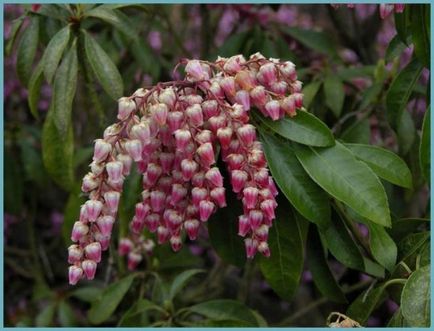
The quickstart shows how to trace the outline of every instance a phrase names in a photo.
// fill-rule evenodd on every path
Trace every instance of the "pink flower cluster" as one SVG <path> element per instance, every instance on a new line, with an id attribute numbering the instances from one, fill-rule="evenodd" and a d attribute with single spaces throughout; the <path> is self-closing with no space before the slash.
<path id="1" fill-rule="evenodd" d="M 144 254 L 148 255 L 152 255 L 153 249 L 155 245 L 154 241 L 151 239 L 147 239 L 142 235 L 138 235 L 133 233 L 128 237 L 122 238 L 119 243 L 118 252 L 120 256 L 127 256 L 128 269 L 133 271 L 142 260 Z"/>
<path id="2" fill-rule="evenodd" d="M 161 83 L 148 89 L 139 89 L 130 97 L 119 99 L 118 122 L 105 130 L 103 139 L 95 140 L 95 151 L 90 171 L 83 179 L 82 191 L 89 193 L 89 200 L 81 207 L 80 220 L 75 223 L 71 238 L 76 244 L 69 247 L 70 283 L 75 284 L 82 276 L 92 280 L 102 251 L 107 249 L 113 224 L 115 219 L 124 178 L 129 174 L 132 162 L 136 162 L 138 171 L 143 174 L 143 189 L 140 202 L 136 204 L 135 214 L 130 223 L 131 238 L 136 237 L 135 242 L 124 240 L 120 243 L 119 252 L 129 255 L 129 265 L 132 269 L 140 262 L 143 251 L 143 240 L 138 239 L 145 228 L 156 235 L 159 245 L 169 241 L 173 251 L 181 250 L 183 231 L 192 240 L 196 239 L 199 228 L 218 209 L 226 206 L 225 191 L 222 175 L 215 162 L 219 152 L 229 172 L 232 189 L 242 201 L 245 212 L 239 218 L 239 235 L 245 238 L 247 258 L 253 258 L 257 251 L 268 257 L 270 252 L 267 242 L 268 232 L 275 215 L 277 189 L 268 172 L 266 160 L 254 126 L 249 123 L 249 113 L 254 106 L 264 115 L 278 121 L 287 114 L 292 117 L 302 105 L 301 83 L 297 78 L 294 64 L 273 59 L 267 59 L 257 52 L 247 60 L 241 54 L 230 58 L 218 58 L 214 63 L 196 60 L 181 61 L 185 66 L 186 76 L 184 80 Z"/>
<path id="3" fill-rule="evenodd" d="M 398 13 L 402 13 L 403 12 L 405 8 L 405 4 L 389 4 L 383 3 L 379 5 L 379 11 L 381 19 L 384 19 L 394 12 Z M 348 9 L 349 8 L 355 8 L 356 4 L 347 4 Z M 332 6 L 336 9 L 340 7 L 342 5 L 338 4 L 332 4 Z"/>

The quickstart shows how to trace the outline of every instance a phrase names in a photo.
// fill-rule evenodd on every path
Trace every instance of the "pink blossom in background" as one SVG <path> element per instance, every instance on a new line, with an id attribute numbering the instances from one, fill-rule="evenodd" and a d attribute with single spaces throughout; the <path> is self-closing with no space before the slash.
<path id="1" fill-rule="evenodd" d="M 156 30 L 149 32 L 148 37 L 148 41 L 150 46 L 154 51 L 158 52 L 161 50 L 162 46 L 162 40 L 161 33 L 158 31 L 154 31 Z"/>

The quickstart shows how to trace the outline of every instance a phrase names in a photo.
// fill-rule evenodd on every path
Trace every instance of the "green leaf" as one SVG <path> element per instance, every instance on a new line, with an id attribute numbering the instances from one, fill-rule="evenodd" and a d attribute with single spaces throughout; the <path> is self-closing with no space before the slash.
<path id="1" fill-rule="evenodd" d="M 31 16 L 29 25 L 26 29 L 23 34 L 17 50 L 17 73 L 19 78 L 23 85 L 27 87 L 28 81 L 31 76 L 32 66 L 35 57 L 38 44 L 39 40 L 39 18 L 36 16 Z"/>
<path id="2" fill-rule="evenodd" d="M 323 82 L 319 81 L 315 81 L 313 82 L 308 84 L 304 86 L 302 91 L 303 95 L 303 103 L 306 108 L 309 108 L 310 105 L 314 99 L 318 92 Z"/>
<path id="3" fill-rule="evenodd" d="M 12 50 L 17 36 L 23 24 L 24 20 L 26 16 L 22 15 L 12 21 L 11 28 L 10 36 L 6 43 L 5 48 L 5 56 L 9 56 Z"/>
<path id="4" fill-rule="evenodd" d="M 119 99 L 123 94 L 123 85 L 122 78 L 117 68 L 105 51 L 101 47 L 87 32 L 83 31 L 84 35 L 86 55 L 97 78 L 103 88 L 111 98 L 115 100 Z"/>
<path id="5" fill-rule="evenodd" d="M 362 92 L 362 97 L 359 107 L 358 105 L 358 110 L 362 111 L 367 109 L 368 107 L 372 106 L 372 104 L 376 102 L 379 97 L 380 96 L 384 86 L 382 81 L 380 82 L 376 82 Z"/>
<path id="6" fill-rule="evenodd" d="M 270 258 L 260 257 L 260 269 L 266 281 L 277 294 L 285 300 L 290 301 L 298 286 L 303 266 L 303 244 L 299 225 L 296 218 L 294 217 L 289 208 L 281 198 L 278 202 L 279 206 L 276 210 L 276 219 L 273 225 L 270 229 L 268 242 L 271 253 Z"/>
<path id="7" fill-rule="evenodd" d="M 387 118 L 393 129 L 397 129 L 399 122 L 413 90 L 419 78 L 423 68 L 419 61 L 413 60 L 401 71 L 400 71 L 391 84 L 386 96 Z"/>
<path id="8" fill-rule="evenodd" d="M 358 143 L 369 144 L 371 132 L 370 131 L 370 124 L 368 118 L 363 118 L 365 119 L 358 120 L 342 132 L 340 139 L 346 142 L 351 143 Z"/>
<path id="9" fill-rule="evenodd" d="M 398 243 L 398 260 L 406 260 L 419 251 L 422 246 L 429 240 L 430 236 L 430 231 L 423 231 L 425 232 L 413 233 L 409 234 L 403 239 Z"/>
<path id="10" fill-rule="evenodd" d="M 135 27 L 130 21 L 130 19 L 124 14 L 118 10 L 101 6 L 92 9 L 84 13 L 84 17 L 92 17 L 100 19 L 112 25 L 117 29 L 122 32 L 125 36 L 131 39 L 136 39 L 138 38 Z"/>
<path id="11" fill-rule="evenodd" d="M 38 103 L 40 94 L 40 90 L 43 82 L 43 61 L 40 61 L 35 69 L 32 74 L 29 81 L 28 86 L 28 104 L 32 115 L 37 119 L 39 119 L 38 108 Z"/>
<path id="12" fill-rule="evenodd" d="M 215 321 L 237 321 L 241 322 L 247 326 L 258 326 L 258 322 L 255 315 L 253 313 L 248 307 L 241 303 L 237 301 L 224 299 L 214 300 L 201 303 L 192 306 L 187 309 L 191 312 L 198 314 Z"/>
<path id="13" fill-rule="evenodd" d="M 404 50 L 408 47 L 409 42 L 405 43 L 403 43 L 398 35 L 397 36 L 396 34 L 390 42 L 386 50 L 385 58 L 386 62 L 390 62 L 401 55 Z"/>
<path id="14" fill-rule="evenodd" d="M 78 71 L 78 63 L 76 42 L 74 43 L 66 54 L 55 75 L 53 91 L 52 103 L 53 121 L 60 135 L 65 136 L 71 126 L 71 115 L 74 96 L 76 91 Z"/>
<path id="15" fill-rule="evenodd" d="M 369 222 L 368 227 L 369 225 L 370 243 L 371 251 L 375 259 L 383 266 L 391 272 L 395 266 L 397 257 L 397 247 L 395 243 L 383 227 Z"/>
<path id="16" fill-rule="evenodd" d="M 22 212 L 23 201 L 24 195 L 24 186 L 21 166 L 19 160 L 18 162 L 13 153 L 9 149 L 5 149 L 4 168 L 4 207 L 6 212 L 16 215 L 20 215 Z"/>
<path id="17" fill-rule="evenodd" d="M 171 285 L 169 292 L 169 296 L 168 300 L 173 300 L 178 293 L 186 286 L 189 281 L 191 281 L 194 276 L 200 273 L 206 272 L 203 270 L 197 269 L 193 269 L 191 270 L 187 270 L 176 276 Z"/>
<path id="18" fill-rule="evenodd" d="M 374 75 L 375 66 L 373 65 L 363 65 L 365 66 L 350 67 L 346 67 L 342 68 L 336 73 L 339 78 L 343 81 L 347 81 L 351 82 L 354 78 L 365 77 L 373 77 Z"/>
<path id="19" fill-rule="evenodd" d="M 92 324 L 98 324 L 102 323 L 112 316 L 112 315 L 123 298 L 131 286 L 133 281 L 137 274 L 132 274 L 112 284 L 105 289 L 100 297 L 96 300 L 92 302 L 92 306 L 88 312 L 88 316 L 89 320 Z"/>
<path id="20" fill-rule="evenodd" d="M 130 175 L 125 179 L 123 187 L 123 192 L 121 196 L 118 211 L 118 216 L 120 221 L 119 228 L 121 236 L 127 236 L 128 230 L 128 226 L 134 215 L 135 211 L 135 206 L 137 202 L 139 202 L 140 193 L 142 192 L 142 175 L 135 169 L 133 164 Z"/>
<path id="21" fill-rule="evenodd" d="M 58 185 L 68 191 L 71 189 L 73 182 L 73 151 L 74 147 L 73 142 L 73 132 L 72 125 L 69 125 L 66 135 L 61 134 L 57 128 L 54 122 L 53 108 L 51 107 L 49 111 L 43 127 L 42 138 L 42 154 L 44 165 L 48 173 Z"/>
<path id="22" fill-rule="evenodd" d="M 96 300 L 102 295 L 103 291 L 103 289 L 98 287 L 92 286 L 84 286 L 86 287 L 81 287 L 71 292 L 71 296 L 76 298 L 82 301 L 90 303 Z"/>
<path id="23" fill-rule="evenodd" d="M 313 226 L 309 230 L 307 243 L 306 260 L 308 267 L 312 274 L 313 280 L 316 286 L 322 294 L 322 295 L 335 302 L 342 303 L 346 303 L 347 301 L 343 292 L 342 291 L 329 267 L 321 241 L 317 231 Z"/>
<path id="24" fill-rule="evenodd" d="M 351 152 L 338 141 L 335 146 L 323 148 L 316 148 L 295 144 L 295 152 L 297 157 L 306 171 L 314 181 L 326 191 L 337 199 L 343 202 L 352 208 L 358 213 L 376 223 L 385 226 L 391 226 L 390 215 L 387 198 L 384 188 L 378 178 L 368 166 L 362 162 L 357 160 Z"/>
<path id="25" fill-rule="evenodd" d="M 64 51 L 69 41 L 70 37 L 70 26 L 68 25 L 55 34 L 48 44 L 43 56 L 44 70 L 44 74 L 48 83 L 52 83 L 53 78 L 63 54 Z"/>
<path id="26" fill-rule="evenodd" d="M 275 181 L 286 197 L 300 214 L 322 227 L 327 227 L 330 217 L 330 210 L 329 199 L 326 193 L 310 179 L 297 159 L 292 148 L 288 142 L 278 138 L 266 132 L 260 131 L 260 138 L 263 144 L 264 152 L 269 165 L 270 170 Z"/>
<path id="27" fill-rule="evenodd" d="M 244 31 L 244 32 L 233 34 L 228 37 L 218 51 L 218 55 L 225 57 L 233 56 L 235 54 L 239 54 L 243 47 L 250 33 L 250 31 Z"/>
<path id="28" fill-rule="evenodd" d="M 71 306 L 65 300 L 61 300 L 59 304 L 58 309 L 58 318 L 59 322 L 62 327 L 70 327 L 77 326 L 77 319 L 73 310 Z"/>
<path id="29" fill-rule="evenodd" d="M 403 289 L 401 299 L 401 308 L 402 314 L 411 327 L 429 327 L 430 325 L 430 264 L 417 270 L 411 274 Z"/>
<path id="30" fill-rule="evenodd" d="M 80 209 L 81 205 L 85 203 L 86 199 L 81 195 L 81 187 L 80 182 L 74 186 L 72 191 L 69 195 L 64 211 L 64 220 L 62 224 L 62 234 L 64 242 L 67 246 L 71 241 L 71 234 L 74 223 L 79 219 Z"/>
<path id="31" fill-rule="evenodd" d="M 345 98 L 344 87 L 341 81 L 337 75 L 331 74 L 326 77 L 324 81 L 325 104 L 331 109 L 337 118 L 339 117 L 342 111 L 343 106 Z"/>
<path id="32" fill-rule="evenodd" d="M 374 310 L 385 298 L 385 286 L 383 285 L 375 288 L 364 291 L 359 295 L 355 301 L 351 304 L 346 313 L 347 316 L 358 322 L 362 325 L 365 325 L 368 319 Z"/>
<path id="33" fill-rule="evenodd" d="M 275 121 L 258 114 L 254 114 L 254 118 L 260 121 L 267 127 L 271 129 L 283 137 L 302 144 L 321 147 L 331 146 L 334 145 L 334 137 L 327 125 L 312 114 L 305 111 L 299 111 L 296 116 L 290 118 L 286 117 L 277 121 Z"/>
<path id="34" fill-rule="evenodd" d="M 358 144 L 345 144 L 345 146 L 351 150 L 356 158 L 366 163 L 379 177 L 399 186 L 407 188 L 412 188 L 412 175 L 409 168 L 404 161 L 393 152 L 377 146 Z"/>
<path id="35" fill-rule="evenodd" d="M 410 30 L 410 11 L 407 7 L 402 13 L 395 13 L 394 17 L 396 32 L 397 30 L 397 34 L 401 41 L 407 45 L 409 45 L 407 42 L 410 36 L 411 31 Z"/>
<path id="36" fill-rule="evenodd" d="M 423 175 L 429 184 L 430 180 L 430 160 L 431 162 L 430 155 L 430 108 L 429 106 L 424 116 L 422 127 L 421 142 L 420 141 L 419 152 L 420 165 Z"/>
<path id="37" fill-rule="evenodd" d="M 201 258 L 191 253 L 190 250 L 181 250 L 175 254 L 173 252 L 170 247 L 166 246 L 157 246 L 154 251 L 154 256 L 157 257 L 159 262 L 158 269 L 165 272 L 170 273 L 179 271 L 173 269 L 181 269 L 194 268 L 200 266 L 202 262 Z M 242 252 L 239 252 L 240 256 L 242 255 Z"/>
<path id="38" fill-rule="evenodd" d="M 211 244 L 220 258 L 226 262 L 240 267 L 244 266 L 246 261 L 244 243 L 241 237 L 237 235 L 238 231 L 238 217 L 243 214 L 241 203 L 236 197 L 232 190 L 226 190 L 226 196 L 228 204 L 227 208 L 221 208 L 212 216 L 208 222 L 208 231 Z"/>
<path id="39" fill-rule="evenodd" d="M 146 299 L 139 299 L 138 301 L 133 304 L 131 308 L 126 311 L 119 322 L 118 326 L 123 327 L 129 327 L 133 326 L 137 327 L 138 325 L 133 323 L 135 317 L 148 311 L 153 310 L 164 312 L 164 311 L 161 307 L 150 301 Z"/>
<path id="40" fill-rule="evenodd" d="M 408 111 L 404 111 L 399 122 L 397 130 L 398 141 L 400 154 L 406 155 L 411 151 L 416 138 L 416 130 L 414 122 L 411 116 Z"/>
<path id="41" fill-rule="evenodd" d="M 54 302 L 50 302 L 49 304 L 45 306 L 41 312 L 36 316 L 36 320 L 35 321 L 36 327 L 48 327 L 52 324 L 55 312 L 56 305 Z"/>
<path id="42" fill-rule="evenodd" d="M 130 50 L 138 63 L 141 67 L 144 72 L 149 73 L 154 80 L 158 80 L 160 74 L 161 68 L 159 64 L 159 59 L 155 56 L 150 47 L 146 44 L 146 40 L 138 38 L 132 42 Z"/>
<path id="43" fill-rule="evenodd" d="M 392 223 L 392 228 L 387 230 L 393 239 L 397 242 L 404 238 L 406 236 L 411 233 L 417 232 L 420 227 L 425 224 L 429 225 L 430 219 L 406 218 L 397 220 Z"/>
<path id="44" fill-rule="evenodd" d="M 68 20 L 72 13 L 68 10 L 64 4 L 43 4 L 39 10 L 38 10 L 37 14 L 40 15 L 48 17 L 53 18 L 60 21 L 65 22 Z"/>
<path id="45" fill-rule="evenodd" d="M 394 314 L 390 320 L 387 325 L 387 327 L 396 327 L 394 328 L 401 327 L 407 327 L 409 326 L 406 322 L 403 316 L 400 308 L 398 308 L 398 309 Z"/>
<path id="46" fill-rule="evenodd" d="M 325 33 L 311 30 L 307 30 L 294 27 L 288 28 L 283 28 L 283 32 L 288 34 L 295 39 L 305 46 L 319 52 L 330 56 L 334 58 L 339 58 L 336 51 L 337 47 L 329 37 L 329 35 Z"/>
<path id="47" fill-rule="evenodd" d="M 416 56 L 423 65 L 428 68 L 430 67 L 430 30 L 429 26 L 430 22 L 430 6 L 422 4 L 414 4 L 411 8 L 411 14 L 410 24 L 412 35 L 412 39 Z"/>

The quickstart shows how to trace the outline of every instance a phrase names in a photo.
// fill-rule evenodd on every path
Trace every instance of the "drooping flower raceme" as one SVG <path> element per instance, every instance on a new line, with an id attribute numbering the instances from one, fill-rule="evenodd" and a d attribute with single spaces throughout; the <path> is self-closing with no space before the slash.
<path id="1" fill-rule="evenodd" d="M 249 121 L 249 113 L 254 108 L 273 120 L 296 115 L 296 109 L 302 106 L 301 82 L 297 80 L 294 63 L 267 59 L 257 52 L 247 60 L 241 54 L 230 58 L 218 58 L 214 63 L 197 60 L 184 60 L 186 75 L 183 80 L 160 83 L 148 89 L 140 88 L 131 97 L 124 97 L 119 100 L 117 122 L 106 129 L 102 139 L 96 139 L 91 171 L 83 178 L 82 191 L 89 194 L 89 199 L 81 208 L 79 220 L 74 224 L 71 237 L 74 244 L 69 247 L 69 279 L 71 284 L 75 284 L 83 277 L 94 279 L 97 264 L 101 259 L 101 252 L 108 249 L 112 229 L 115 221 L 124 179 L 130 173 L 132 162 L 136 163 L 138 171 L 143 174 L 141 198 L 135 207 L 135 214 L 130 223 L 130 235 L 119 243 L 119 254 L 128 256 L 128 267 L 133 270 L 142 259 L 141 254 L 152 252 L 153 242 L 141 236 L 145 228 L 156 235 L 158 244 L 169 242 L 174 251 L 181 249 L 183 231 L 192 240 L 197 239 L 199 227 L 218 209 L 226 206 L 225 191 L 222 174 L 216 164 L 218 151 L 228 171 L 231 187 L 243 204 L 243 213 L 238 220 L 238 234 L 244 237 L 247 257 L 252 259 L 258 251 L 267 257 L 271 254 L 267 242 L 269 229 L 275 216 L 277 188 L 269 174 L 265 157 L 254 126 Z"/>

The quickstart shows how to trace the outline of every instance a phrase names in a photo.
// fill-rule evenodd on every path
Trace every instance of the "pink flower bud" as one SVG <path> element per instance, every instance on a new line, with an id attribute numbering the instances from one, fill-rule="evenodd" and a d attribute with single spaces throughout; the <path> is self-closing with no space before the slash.
<path id="1" fill-rule="evenodd" d="M 255 234 L 259 241 L 267 241 L 268 237 L 269 230 L 269 226 L 265 224 L 262 224 L 260 227 L 255 230 Z"/>
<path id="2" fill-rule="evenodd" d="M 130 228 L 132 232 L 136 234 L 140 234 L 143 230 L 145 225 L 145 223 L 143 219 L 138 219 L 135 215 L 130 223 Z"/>
<path id="3" fill-rule="evenodd" d="M 260 207 L 266 219 L 270 221 L 274 219 L 275 217 L 275 209 L 277 206 L 277 204 L 274 199 L 268 199 L 261 202 Z"/>
<path id="4" fill-rule="evenodd" d="M 277 196 L 278 195 L 278 191 L 276 186 L 272 178 L 270 176 L 269 179 L 268 187 L 270 190 L 273 196 Z"/>
<path id="5" fill-rule="evenodd" d="M 247 238 L 247 239 L 243 240 L 245 241 L 245 245 L 247 258 L 252 259 L 255 255 L 258 247 L 258 243 L 256 239 Z"/>
<path id="6" fill-rule="evenodd" d="M 160 221 L 160 215 L 155 213 L 147 216 L 145 220 L 145 224 L 151 233 L 156 232 Z"/>
<path id="7" fill-rule="evenodd" d="M 187 188 L 180 184 L 175 184 L 172 186 L 171 201 L 172 205 L 176 205 L 176 204 L 187 196 Z"/>
<path id="8" fill-rule="evenodd" d="M 162 172 L 168 174 L 171 172 L 173 164 L 174 158 L 175 160 L 175 155 L 172 153 L 161 152 L 159 156 Z"/>
<path id="9" fill-rule="evenodd" d="M 200 223 L 198 220 L 194 219 L 189 219 L 184 222 L 184 227 L 190 240 L 195 240 L 197 237 L 199 229 Z"/>
<path id="10" fill-rule="evenodd" d="M 94 279 L 96 271 L 97 265 L 97 264 L 95 261 L 91 260 L 84 260 L 82 263 L 82 268 L 87 279 L 90 280 Z"/>
<path id="11" fill-rule="evenodd" d="M 89 227 L 85 224 L 79 221 L 78 221 L 74 223 L 71 236 L 71 240 L 74 242 L 76 242 L 82 239 L 88 233 L 89 229 Z"/>
<path id="12" fill-rule="evenodd" d="M 401 13 L 403 12 L 405 8 L 405 4 L 394 4 L 394 8 L 396 13 Z"/>
<path id="13" fill-rule="evenodd" d="M 216 100 L 207 100 L 202 103 L 202 108 L 203 114 L 206 120 L 214 116 L 220 115 L 219 114 L 218 104 Z"/>
<path id="14" fill-rule="evenodd" d="M 104 194 L 104 199 L 107 206 L 111 212 L 115 213 L 117 212 L 120 199 L 120 192 L 114 191 L 109 191 Z"/>
<path id="15" fill-rule="evenodd" d="M 296 112 L 295 99 L 293 95 L 290 95 L 290 96 L 283 99 L 280 103 L 281 108 L 291 117 L 295 116 L 296 114 Z"/>
<path id="16" fill-rule="evenodd" d="M 198 206 L 200 202 L 208 198 L 208 191 L 206 188 L 194 187 L 191 191 L 191 195 L 192 203 L 197 206 Z"/>
<path id="17" fill-rule="evenodd" d="M 200 132 L 195 136 L 195 140 L 201 144 L 210 143 L 213 141 L 213 135 L 211 131 L 205 129 Z"/>
<path id="18" fill-rule="evenodd" d="M 97 188 L 99 184 L 99 181 L 98 181 L 93 173 L 89 173 L 84 176 L 82 184 L 81 189 L 83 192 L 88 192 L 93 190 Z"/>
<path id="19" fill-rule="evenodd" d="M 258 245 L 258 251 L 266 257 L 270 257 L 271 253 L 268 245 L 267 242 L 263 241 Z"/>
<path id="20" fill-rule="evenodd" d="M 112 150 L 112 145 L 104 140 L 102 139 L 97 139 L 96 141 L 95 139 L 95 144 L 94 151 L 93 160 L 97 162 L 100 162 L 106 159 L 109 154 Z"/>
<path id="21" fill-rule="evenodd" d="M 215 205 L 213 202 L 206 200 L 202 200 L 199 204 L 199 211 L 200 219 L 202 222 L 206 222 L 214 211 Z"/>
<path id="22" fill-rule="evenodd" d="M 255 187 L 246 187 L 248 188 L 244 188 L 243 193 L 244 198 L 243 201 L 245 205 L 248 209 L 252 209 L 255 208 L 256 205 L 259 192 L 259 190 Z"/>
<path id="23" fill-rule="evenodd" d="M 115 182 L 119 181 L 122 177 L 122 173 L 123 163 L 119 161 L 114 161 L 112 162 L 108 162 L 106 166 L 106 169 L 109 179 Z"/>
<path id="24" fill-rule="evenodd" d="M 268 102 L 267 102 L 265 106 L 265 110 L 268 115 L 274 120 L 278 120 L 280 117 L 280 105 L 278 101 L 276 100 L 272 100 Z"/>
<path id="25" fill-rule="evenodd" d="M 167 107 L 172 108 L 174 107 L 176 100 L 176 95 L 172 87 L 168 87 L 162 91 L 159 96 L 159 101 L 167 105 Z"/>
<path id="26" fill-rule="evenodd" d="M 85 203 L 87 215 L 89 221 L 92 222 L 96 221 L 102 210 L 103 205 L 101 201 L 97 200 L 89 200 Z"/>
<path id="27" fill-rule="evenodd" d="M 217 130 L 217 136 L 221 145 L 221 146 L 223 149 L 227 149 L 229 146 L 232 138 L 233 132 L 233 130 L 229 127 L 222 127 Z"/>
<path id="28" fill-rule="evenodd" d="M 286 82 L 282 81 L 277 81 L 270 86 L 270 90 L 274 93 L 281 96 L 286 94 L 288 90 L 288 85 Z"/>
<path id="29" fill-rule="evenodd" d="M 184 180 L 189 181 L 197 171 L 198 169 L 198 165 L 195 161 L 187 159 L 183 159 L 181 163 L 181 169 Z"/>
<path id="30" fill-rule="evenodd" d="M 128 255 L 127 266 L 128 264 L 128 270 L 132 271 L 136 269 L 138 265 L 141 261 L 142 260 L 142 256 L 138 253 L 134 252 L 130 252 Z"/>
<path id="31" fill-rule="evenodd" d="M 159 212 L 163 210 L 165 203 L 165 196 L 164 192 L 160 191 L 152 191 L 150 195 L 150 201 L 152 209 L 155 212 Z"/>
<path id="32" fill-rule="evenodd" d="M 269 86 L 276 81 L 276 71 L 275 64 L 273 63 L 266 63 L 260 67 L 258 75 L 258 80 L 262 83 L 268 86 Z"/>
<path id="33" fill-rule="evenodd" d="M 256 139 L 256 133 L 255 128 L 253 125 L 249 124 L 245 124 L 237 129 L 237 133 L 238 137 L 242 143 L 246 146 L 250 146 Z"/>
<path id="34" fill-rule="evenodd" d="M 73 264 L 80 261 L 81 260 L 83 256 L 83 252 L 79 245 L 72 245 L 68 247 L 68 263 Z"/>
<path id="35" fill-rule="evenodd" d="M 219 130 L 217 129 L 223 128 L 227 126 L 227 122 L 226 117 L 222 115 L 217 115 L 219 116 L 214 116 L 210 118 L 209 118 L 208 122 L 211 130 L 212 131 L 215 133 Z"/>
<path id="36" fill-rule="evenodd" d="M 379 8 L 380 14 L 381 19 L 385 19 L 386 18 L 392 13 L 394 9 L 394 5 L 392 4 L 388 4 L 382 3 Z"/>
<path id="37" fill-rule="evenodd" d="M 225 188 L 223 187 L 216 187 L 210 191 L 210 196 L 219 207 L 220 208 L 226 207 L 227 206 L 225 196 Z"/>
<path id="38" fill-rule="evenodd" d="M 200 158 L 200 162 L 202 163 L 204 167 L 208 167 L 215 163 L 214 151 L 211 143 L 208 142 L 203 144 L 198 147 L 197 152 Z"/>
<path id="39" fill-rule="evenodd" d="M 248 178 L 248 174 L 245 171 L 241 170 L 233 170 L 231 174 L 231 184 L 234 192 L 237 193 L 238 193 L 244 188 Z"/>
<path id="40" fill-rule="evenodd" d="M 144 220 L 144 219 L 149 213 L 151 208 L 148 204 L 142 203 L 137 203 L 135 206 L 135 217 L 140 220 Z"/>
<path id="41" fill-rule="evenodd" d="M 134 101 L 126 97 L 123 97 L 118 100 L 118 113 L 117 118 L 120 120 L 124 120 L 129 117 L 132 112 L 136 109 L 136 105 Z"/>
<path id="42" fill-rule="evenodd" d="M 167 123 L 166 122 L 168 114 L 168 108 L 165 103 L 161 103 L 150 106 L 150 110 L 151 116 L 154 121 L 161 126 L 162 126 Z"/>
<path id="43" fill-rule="evenodd" d="M 256 230 L 261 224 L 263 219 L 263 215 L 262 211 L 258 210 L 251 210 L 249 213 L 249 220 L 252 230 Z"/>
<path id="44" fill-rule="evenodd" d="M 210 91 L 213 95 L 214 96 L 218 98 L 224 98 L 224 92 L 220 85 L 217 81 L 213 81 L 209 89 Z"/>
<path id="45" fill-rule="evenodd" d="M 241 89 L 247 91 L 251 91 L 257 84 L 257 82 L 252 71 L 244 70 L 242 70 L 236 74 L 235 79 L 236 83 L 240 86 Z"/>
<path id="46" fill-rule="evenodd" d="M 250 228 L 250 224 L 248 216 L 242 215 L 238 217 L 238 235 L 242 236 L 243 237 L 249 232 Z"/>
<path id="47" fill-rule="evenodd" d="M 151 136 L 150 127 L 148 123 L 141 122 L 141 123 L 134 125 L 131 129 L 130 137 L 139 140 L 145 145 L 149 143 Z"/>
<path id="48" fill-rule="evenodd" d="M 233 170 L 240 169 L 243 165 L 243 163 L 245 159 L 243 155 L 239 154 L 230 154 L 226 157 L 225 161 L 228 165 L 228 166 L 231 171 Z"/>
<path id="49" fill-rule="evenodd" d="M 195 173 L 191 180 L 192 184 L 192 186 L 202 187 L 204 184 L 205 179 L 205 175 L 203 171 Z"/>
<path id="50" fill-rule="evenodd" d="M 174 111 L 169 113 L 167 119 L 167 123 L 169 128 L 172 133 L 181 128 L 184 117 L 183 113 L 178 111 Z"/>
<path id="51" fill-rule="evenodd" d="M 200 62 L 201 61 L 195 60 L 189 60 L 185 68 L 186 72 L 193 81 L 198 81 L 205 80 L 209 79 L 209 74 L 205 71 Z"/>
<path id="52" fill-rule="evenodd" d="M 295 66 L 291 61 L 287 61 L 278 67 L 280 72 L 285 78 L 290 80 L 293 81 L 297 79 L 297 75 L 296 73 Z"/>
<path id="53" fill-rule="evenodd" d="M 90 165 L 91 171 L 93 174 L 93 175 L 97 176 L 101 174 L 104 170 L 104 164 L 93 161 Z"/>
<path id="54" fill-rule="evenodd" d="M 262 107 L 267 101 L 267 96 L 265 90 L 266 89 L 262 86 L 256 86 L 255 88 L 250 91 L 250 96 L 255 106 L 260 107 Z"/>
<path id="55" fill-rule="evenodd" d="M 157 230 L 157 234 L 158 242 L 160 244 L 166 243 L 170 236 L 170 232 L 169 229 L 163 226 L 158 226 Z"/>
<path id="56" fill-rule="evenodd" d="M 184 150 L 189 143 L 190 143 L 192 138 L 191 135 L 190 131 L 185 129 L 179 129 L 174 132 L 176 143 L 176 148 L 179 150 Z"/>
<path id="57" fill-rule="evenodd" d="M 240 66 L 246 62 L 246 61 L 242 55 L 237 55 L 230 58 L 229 58 L 223 66 L 223 70 L 231 74 L 235 74 L 242 69 L 242 66 Z"/>
<path id="58" fill-rule="evenodd" d="M 223 185 L 223 178 L 218 168 L 217 167 L 213 167 L 206 172 L 205 177 L 214 187 L 222 187 Z"/>
<path id="59" fill-rule="evenodd" d="M 295 93 L 300 93 L 302 90 L 302 82 L 297 80 L 298 81 L 293 82 L 291 86 L 292 92 Z"/>
<path id="60" fill-rule="evenodd" d="M 194 104 L 186 109 L 186 114 L 190 121 L 190 124 L 193 126 L 197 127 L 202 125 L 203 123 L 203 118 L 202 109 L 200 105 L 198 104 Z"/>
<path id="61" fill-rule="evenodd" d="M 127 238 L 122 238 L 119 243 L 118 252 L 120 256 L 122 256 L 126 255 L 132 250 L 134 245 L 133 244 L 131 240 Z"/>
<path id="62" fill-rule="evenodd" d="M 141 140 L 135 139 L 131 140 L 130 140 L 125 143 L 125 148 L 133 160 L 137 162 L 142 160 L 142 145 L 140 141 Z"/>
<path id="63" fill-rule="evenodd" d="M 97 224 L 100 231 L 102 235 L 107 236 L 111 235 L 113 225 L 115 221 L 114 217 L 107 215 L 100 217 L 97 220 Z"/>
<path id="64" fill-rule="evenodd" d="M 89 222 L 88 221 L 87 211 L 86 206 L 84 203 L 82 206 L 81 204 L 80 210 L 79 221 L 85 223 Z"/>
<path id="65" fill-rule="evenodd" d="M 82 278 L 83 274 L 83 269 L 77 266 L 74 265 L 69 267 L 69 283 L 70 285 L 74 285 Z"/>
<path id="66" fill-rule="evenodd" d="M 238 104 L 242 105 L 244 110 L 247 111 L 251 110 L 250 109 L 250 97 L 249 92 L 248 92 L 244 90 L 240 90 L 236 93 L 235 100 Z"/>
<path id="67" fill-rule="evenodd" d="M 181 236 L 173 236 L 170 238 L 170 242 L 172 249 L 172 250 L 176 252 L 180 250 L 182 246 L 182 241 L 180 237 Z"/>
<path id="68" fill-rule="evenodd" d="M 303 103 L 303 94 L 299 93 L 294 93 L 293 95 L 295 100 L 295 104 L 296 108 L 301 108 Z"/>
<path id="69" fill-rule="evenodd" d="M 125 154 L 120 154 L 116 156 L 118 161 L 122 162 L 123 166 L 122 168 L 123 170 L 123 174 L 124 176 L 128 176 L 130 172 L 131 166 L 133 161 L 131 157 L 129 155 Z"/>
<path id="70" fill-rule="evenodd" d="M 101 260 L 101 246 L 99 242 L 94 242 L 89 244 L 84 248 L 85 254 L 87 258 L 96 262 L 100 262 Z"/>
<path id="71" fill-rule="evenodd" d="M 235 81 L 234 77 L 230 76 L 229 76 L 221 79 L 220 84 L 220 86 L 225 93 L 227 97 L 234 97 L 236 93 Z"/>
<path id="72" fill-rule="evenodd" d="M 147 180 L 148 182 L 151 186 L 155 184 L 161 175 L 163 171 L 163 170 L 160 166 L 154 163 L 150 163 L 147 168 L 146 174 Z"/>
<path id="73" fill-rule="evenodd" d="M 262 187 L 264 187 L 268 186 L 269 181 L 268 176 L 269 178 L 268 171 L 266 168 L 259 168 L 254 174 L 254 181 Z"/>
<path id="74" fill-rule="evenodd" d="M 239 104 L 235 103 L 232 107 L 232 111 L 229 112 L 230 115 L 232 119 L 245 123 L 246 122 L 248 122 L 249 118 L 249 117 L 246 110 L 244 110 L 243 106 Z"/>
<path id="75" fill-rule="evenodd" d="M 154 241 L 150 239 L 146 239 L 143 243 L 142 246 L 145 252 L 149 255 L 151 255 L 155 246 L 155 245 Z"/>

